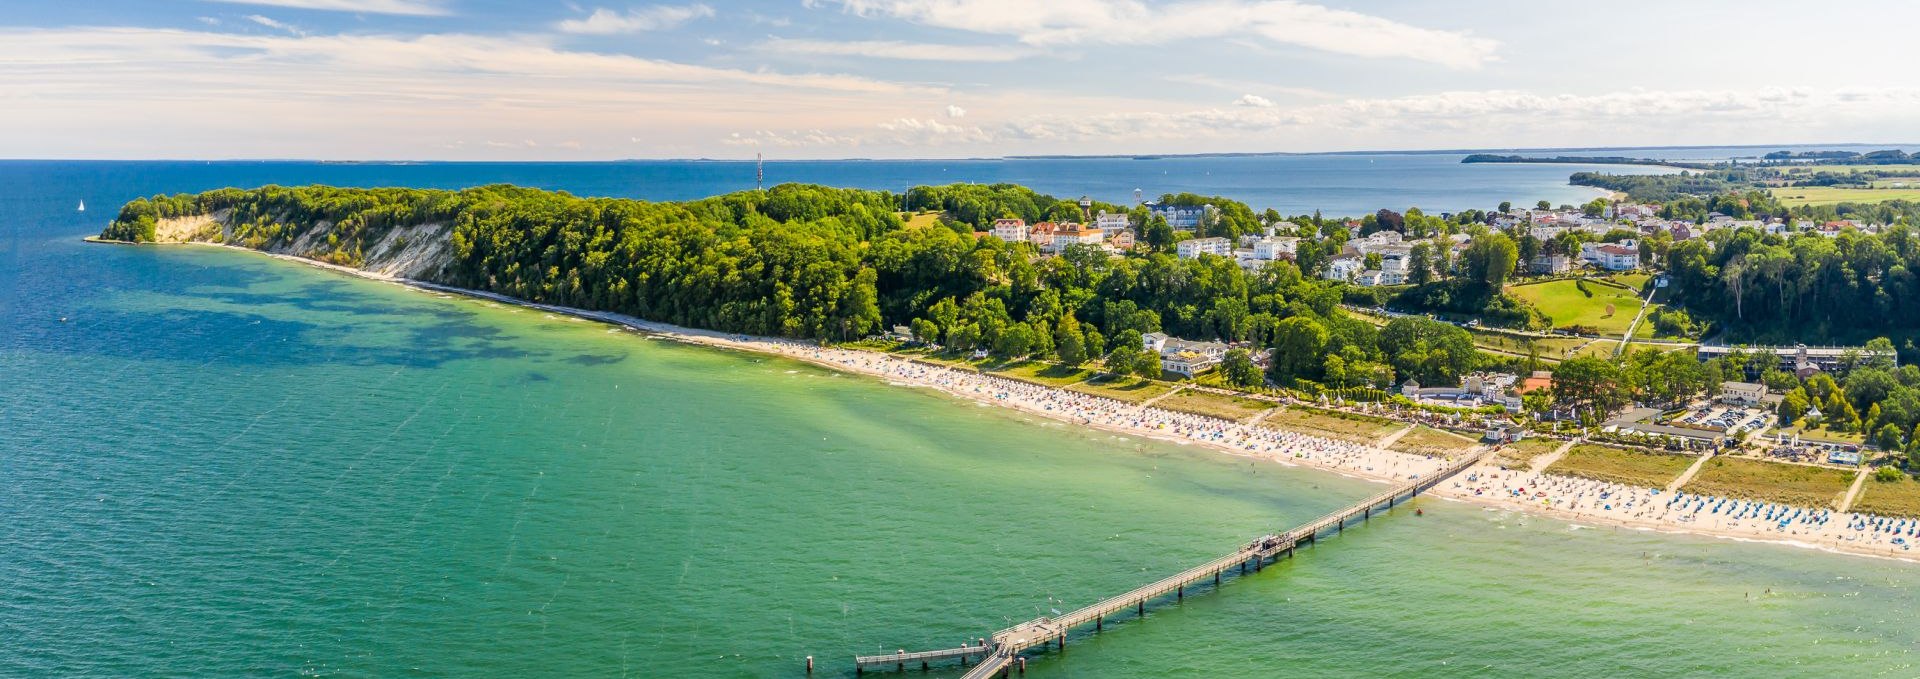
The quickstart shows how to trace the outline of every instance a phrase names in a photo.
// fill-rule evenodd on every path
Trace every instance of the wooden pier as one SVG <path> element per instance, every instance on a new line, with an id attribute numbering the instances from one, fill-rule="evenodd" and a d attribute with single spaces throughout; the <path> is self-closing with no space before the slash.
<path id="1" fill-rule="evenodd" d="M 1296 547 L 1311 543 L 1328 531 L 1341 532 L 1349 521 L 1367 521 L 1373 511 L 1392 508 L 1483 460 L 1491 451 L 1482 449 L 1452 463 L 1431 474 L 1405 482 L 1385 491 L 1280 534 L 1264 535 L 1223 556 L 1130 591 L 1056 617 L 1042 617 L 996 632 L 982 645 L 941 650 L 856 657 L 856 673 L 868 670 L 903 670 L 916 665 L 925 670 L 931 662 L 957 659 L 964 663 L 975 663 L 965 679 L 984 679 L 1011 672 L 1016 663 L 1024 670 L 1023 650 L 1053 644 L 1063 650 L 1070 631 L 1091 624 L 1097 630 L 1103 628 L 1105 618 L 1131 609 L 1137 615 L 1144 615 L 1146 603 L 1170 593 L 1183 600 L 1186 587 L 1211 579 L 1216 586 L 1226 572 L 1260 571 L 1267 562 L 1291 556 Z"/>

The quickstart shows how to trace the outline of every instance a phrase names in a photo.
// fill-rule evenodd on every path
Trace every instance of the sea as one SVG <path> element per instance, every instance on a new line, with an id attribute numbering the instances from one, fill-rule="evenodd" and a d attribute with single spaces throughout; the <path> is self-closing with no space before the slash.
<path id="1" fill-rule="evenodd" d="M 1121 592 L 1378 491 L 1374 483 L 1089 430 L 778 358 L 671 343 L 551 314 L 354 278 L 249 253 L 210 248 L 85 245 L 119 204 L 134 196 L 270 183 L 459 187 L 496 181 L 664 201 L 749 187 L 740 163 L 379 164 L 8 161 L 0 164 L 0 677 L 807 677 L 852 677 L 852 655 L 954 646 L 1010 624 Z M 1903 563 L 1784 546 L 1608 528 L 1423 497 L 1257 573 L 1111 621 L 1029 661 L 1029 677 L 1873 677 L 1920 675 L 1920 570 Z M 1201 190 L 1295 212 L 1355 213 L 1364 205 L 1480 206 L 1498 199 L 1563 198 L 1565 166 L 1463 166 L 1424 154 L 1306 158 L 768 163 L 770 179 L 878 187 L 931 180 L 1018 181 L 1064 195 Z"/>

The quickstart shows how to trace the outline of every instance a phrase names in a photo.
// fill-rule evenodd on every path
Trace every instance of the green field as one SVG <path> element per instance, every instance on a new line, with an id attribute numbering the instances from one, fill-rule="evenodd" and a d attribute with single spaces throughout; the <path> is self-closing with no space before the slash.
<path id="1" fill-rule="evenodd" d="M 1169 392 L 1173 387 L 1168 384 L 1142 378 L 1103 376 L 1093 380 L 1071 385 L 1065 388 L 1071 390 L 1133 403 L 1140 403 Z"/>
<path id="2" fill-rule="evenodd" d="M 1579 444 L 1570 449 L 1566 455 L 1545 470 L 1549 473 L 1648 488 L 1663 488 L 1687 469 L 1697 459 L 1690 456 L 1646 452 L 1596 444 Z"/>
<path id="3" fill-rule="evenodd" d="M 906 228 L 923 228 L 937 225 L 939 219 L 944 213 L 940 211 L 927 211 L 916 213 L 895 213 L 905 224 Z"/>
<path id="4" fill-rule="evenodd" d="M 1810 430 L 1805 429 L 1805 420 L 1790 427 L 1782 428 L 1777 430 L 1778 434 L 1790 436 L 1798 436 L 1804 439 L 1838 443 L 1846 443 L 1864 446 L 1865 436 L 1859 433 L 1837 432 L 1822 428 Z"/>
<path id="5" fill-rule="evenodd" d="M 1528 469 L 1533 460 L 1549 453 L 1561 446 L 1564 442 L 1554 439 L 1533 438 L 1507 444 L 1501 447 L 1494 460 L 1499 466 L 1510 469 Z"/>
<path id="6" fill-rule="evenodd" d="M 1530 347 L 1536 350 L 1540 359 L 1554 361 L 1572 356 L 1569 351 L 1582 345 L 1587 340 L 1567 337 L 1554 337 L 1534 338 L 1489 331 L 1468 329 L 1478 347 L 1523 356 L 1527 354 Z"/>
<path id="7" fill-rule="evenodd" d="M 1184 390 L 1155 403 L 1155 407 L 1171 410 L 1235 421 L 1241 421 L 1275 407 L 1274 403 L 1244 397 L 1223 395 L 1191 390 Z"/>
<path id="8" fill-rule="evenodd" d="M 1597 334 L 1617 337 L 1623 335 L 1635 316 L 1641 303 L 1634 291 L 1593 281 L 1586 282 L 1587 294 L 1579 289 L 1578 278 L 1508 287 L 1508 292 L 1532 304 L 1553 319 L 1555 328 L 1584 327 Z M 1615 308 L 1610 316 L 1606 308 L 1611 305 Z"/>
<path id="9" fill-rule="evenodd" d="M 1885 482 L 1872 479 L 1867 480 L 1860 495 L 1849 510 L 1855 512 L 1876 514 L 1884 516 L 1920 517 L 1920 483 L 1903 474 L 1899 481 Z"/>
<path id="10" fill-rule="evenodd" d="M 1376 417 L 1297 406 L 1287 406 L 1271 413 L 1262 420 L 1260 425 L 1282 430 L 1303 433 L 1333 439 L 1369 444 L 1405 426 L 1394 421 Z"/>
<path id="11" fill-rule="evenodd" d="M 1870 203 L 1896 199 L 1920 200 L 1920 188 L 1873 188 L 1869 189 L 1833 187 L 1786 187 L 1771 189 L 1772 194 L 1789 208 L 1810 205 L 1828 205 L 1846 202 Z"/>
<path id="12" fill-rule="evenodd" d="M 1051 386 L 1064 386 L 1083 381 L 1091 377 L 1094 373 L 1088 369 L 1066 367 L 1059 364 L 1035 361 L 1024 361 L 1013 364 L 989 368 L 990 373 Z"/>
<path id="13" fill-rule="evenodd" d="M 1388 449 L 1411 454 L 1445 456 L 1454 454 L 1473 447 L 1475 442 L 1440 430 L 1424 426 L 1419 426 L 1393 443 Z"/>
<path id="14" fill-rule="evenodd" d="M 1853 471 L 1720 456 L 1712 459 L 1681 489 L 1686 492 L 1779 503 L 1807 507 L 1833 507 L 1849 487 L 1855 475 Z"/>

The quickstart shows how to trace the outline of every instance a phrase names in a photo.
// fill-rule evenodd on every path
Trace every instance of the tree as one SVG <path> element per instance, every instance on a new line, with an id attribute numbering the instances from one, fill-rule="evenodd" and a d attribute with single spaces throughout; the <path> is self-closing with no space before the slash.
<path id="1" fill-rule="evenodd" d="M 1148 351 L 1139 351 L 1135 356 L 1133 370 L 1134 374 L 1144 377 L 1155 379 L 1161 377 L 1163 371 L 1160 357 L 1156 352 Z"/>
<path id="2" fill-rule="evenodd" d="M 1503 214 L 1511 211 L 1512 207 L 1511 201 L 1502 201 L 1498 207 L 1498 212 Z"/>
<path id="3" fill-rule="evenodd" d="M 1084 351 L 1086 356 L 1091 357 L 1103 356 L 1105 353 L 1105 342 L 1104 338 L 1097 329 L 1089 326 L 1085 328 L 1084 339 Z"/>
<path id="4" fill-rule="evenodd" d="M 1551 202 L 1546 200 L 1539 200 L 1536 204 L 1536 210 L 1547 210 L 1551 209 Z"/>
<path id="5" fill-rule="evenodd" d="M 1462 374 L 1476 368 L 1481 356 L 1474 346 L 1471 334 L 1456 326 L 1421 317 L 1401 317 L 1389 322 L 1379 333 L 1379 348 L 1401 379 L 1412 377 L 1428 384 L 1455 383 Z"/>
<path id="6" fill-rule="evenodd" d="M 1599 421 L 1627 403 L 1626 392 L 1622 387 L 1618 368 L 1610 362 L 1596 357 L 1579 357 L 1562 362 L 1553 375 L 1554 383 L 1553 390 L 1556 405 L 1578 410 L 1587 421 Z"/>
<path id="7" fill-rule="evenodd" d="M 1790 425 L 1799 420 L 1808 410 L 1810 406 L 1809 396 L 1805 389 L 1796 387 L 1786 393 L 1777 410 L 1782 425 Z"/>
<path id="8" fill-rule="evenodd" d="M 1251 358 L 1247 350 L 1236 348 L 1229 351 L 1223 361 L 1222 369 L 1227 382 L 1232 385 L 1240 387 L 1253 387 L 1262 384 L 1262 377 L 1260 371 Z"/>
<path id="9" fill-rule="evenodd" d="M 1031 327 L 1024 323 L 1013 323 L 1002 330 L 993 342 L 993 349 L 994 353 L 1008 359 L 1016 358 L 1027 355 L 1031 351 L 1035 341 L 1034 334 Z"/>
<path id="10" fill-rule="evenodd" d="M 1513 240 L 1504 234 L 1492 233 L 1475 237 L 1461 255 L 1462 268 L 1468 283 L 1476 288 L 1482 300 L 1489 300 L 1500 294 L 1505 282 L 1513 271 L 1518 258 L 1518 249 Z"/>
<path id="11" fill-rule="evenodd" d="M 1902 450 L 1901 432 L 1899 426 L 1892 424 L 1887 424 L 1880 427 L 1874 436 L 1874 444 L 1883 450 L 1890 451 L 1897 451 Z"/>
<path id="12" fill-rule="evenodd" d="M 1153 251 L 1164 252 L 1171 248 L 1177 240 L 1177 235 L 1174 229 L 1168 224 L 1163 216 L 1155 214 L 1148 221 L 1142 234 L 1146 243 Z"/>
<path id="13" fill-rule="evenodd" d="M 914 318 L 909 325 L 916 340 L 925 344 L 937 344 L 940 340 L 939 328 L 931 321 L 924 318 Z"/>
<path id="14" fill-rule="evenodd" d="M 1284 319 L 1275 325 L 1272 343 L 1273 348 L 1271 366 L 1275 379 L 1288 384 L 1297 379 L 1316 377 L 1325 364 L 1323 359 L 1330 337 L 1327 327 L 1310 317 L 1295 316 Z"/>
<path id="15" fill-rule="evenodd" d="M 1408 265 L 1408 282 L 1415 285 L 1423 285 L 1434 280 L 1431 259 L 1432 261 L 1431 249 L 1428 243 L 1421 242 L 1416 244 L 1410 249 Z"/>
<path id="16" fill-rule="evenodd" d="M 1138 347 L 1126 345 L 1119 345 L 1106 355 L 1105 362 L 1107 372 L 1122 375 L 1131 374 L 1137 361 L 1137 354 L 1141 353 Z"/>
<path id="17" fill-rule="evenodd" d="M 1057 323 L 1053 333 L 1055 352 L 1062 364 L 1076 366 L 1087 361 L 1085 340 L 1079 323 L 1069 314 L 1061 317 Z"/>

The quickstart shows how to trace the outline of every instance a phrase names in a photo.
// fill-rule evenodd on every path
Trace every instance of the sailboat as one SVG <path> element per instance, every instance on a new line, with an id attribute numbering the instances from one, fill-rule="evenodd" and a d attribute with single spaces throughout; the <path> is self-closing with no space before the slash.
<path id="1" fill-rule="evenodd" d="M 86 209 L 86 207 L 83 199 L 79 203 L 77 210 L 79 212 L 84 212 Z"/>

